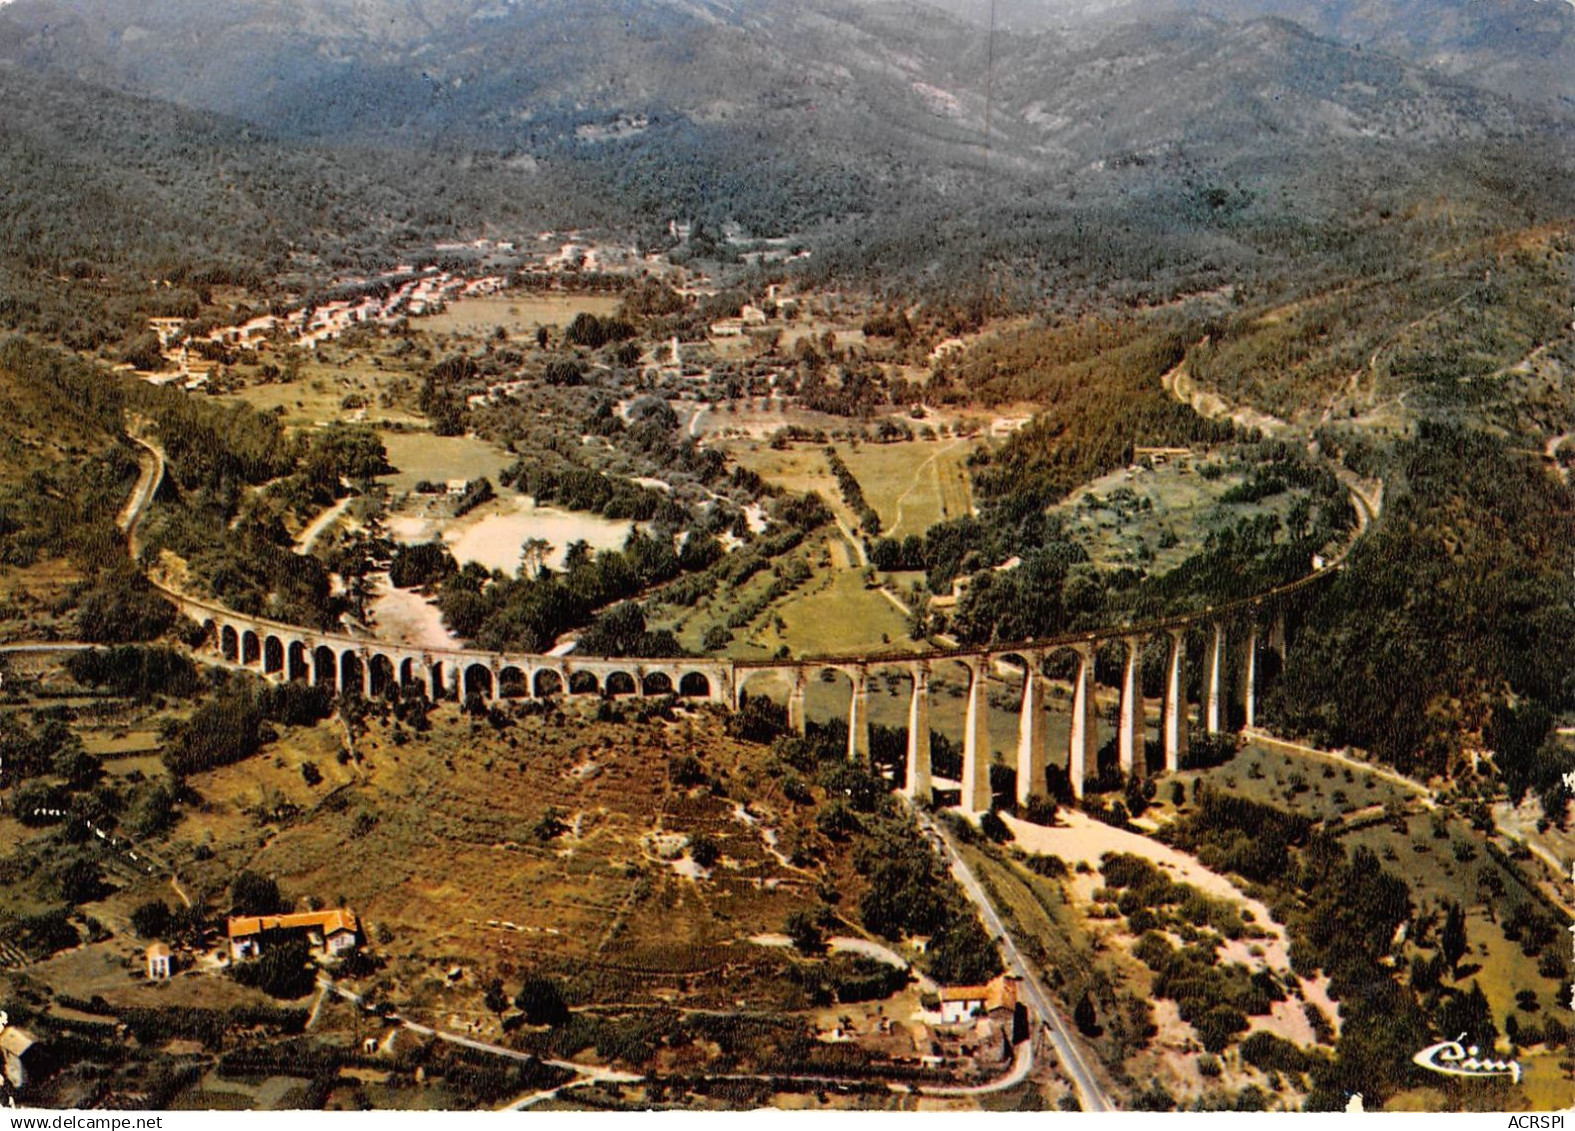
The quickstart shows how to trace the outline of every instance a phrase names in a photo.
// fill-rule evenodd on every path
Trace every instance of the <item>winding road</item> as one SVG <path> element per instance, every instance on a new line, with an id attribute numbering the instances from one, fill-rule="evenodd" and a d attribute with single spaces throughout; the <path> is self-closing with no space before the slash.
<path id="1" fill-rule="evenodd" d="M 162 449 L 144 438 L 142 434 L 148 426 L 141 418 L 131 417 L 127 421 L 126 436 L 146 451 L 138 481 L 117 520 L 117 526 L 126 537 L 131 554 L 135 559 L 137 548 L 135 542 L 136 528 L 162 482 L 166 471 L 166 461 Z"/>
<path id="2" fill-rule="evenodd" d="M 295 543 L 294 552 L 301 555 L 310 555 L 321 536 L 339 517 L 343 515 L 354 500 L 355 495 L 347 495 L 319 513 L 301 532 Z"/>

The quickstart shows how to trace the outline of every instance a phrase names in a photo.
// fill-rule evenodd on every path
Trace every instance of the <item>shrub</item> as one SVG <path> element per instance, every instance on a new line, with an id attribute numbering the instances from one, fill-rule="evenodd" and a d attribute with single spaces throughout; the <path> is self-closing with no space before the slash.
<path id="1" fill-rule="evenodd" d="M 1026 807 L 1023 817 L 1026 821 L 1037 825 L 1049 827 L 1055 825 L 1057 820 L 1058 807 L 1054 799 L 1048 796 L 1042 795 L 1031 797 Z"/>
<path id="2" fill-rule="evenodd" d="M 67 660 L 67 669 L 74 680 L 86 686 L 106 686 L 117 695 L 145 700 L 157 695 L 187 696 L 196 692 L 202 684 L 191 659 L 171 648 L 128 645 L 74 653 Z"/>
<path id="3" fill-rule="evenodd" d="M 1205 1049 L 1212 1053 L 1219 1053 L 1230 1044 L 1236 1034 L 1246 1031 L 1249 1027 L 1248 1017 L 1240 1010 L 1229 1005 L 1216 1005 L 1192 1022 Z"/>
<path id="4" fill-rule="evenodd" d="M 171 922 L 170 910 L 166 904 L 158 900 L 152 900 L 138 906 L 131 914 L 130 921 L 133 929 L 139 938 L 152 939 L 163 937 L 169 929 Z"/>
<path id="5" fill-rule="evenodd" d="M 1003 969 L 998 949 L 976 917 L 968 909 L 954 915 L 932 938 L 928 951 L 930 973 L 937 981 L 955 984 L 978 984 L 987 982 L 999 975 Z"/>
<path id="6" fill-rule="evenodd" d="M 706 834 L 700 832 L 689 839 L 689 853 L 692 859 L 702 868 L 709 869 L 717 863 L 721 856 L 720 849 L 715 840 Z"/>
<path id="7" fill-rule="evenodd" d="M 1304 1073 L 1312 1068 L 1313 1058 L 1296 1045 L 1271 1033 L 1260 1031 L 1251 1034 L 1240 1043 L 1240 1055 L 1244 1062 L 1266 1072 L 1273 1071 L 1296 1074 Z"/>
<path id="8" fill-rule="evenodd" d="M 823 953 L 826 948 L 823 932 L 813 916 L 806 911 L 800 910 L 790 914 L 784 924 L 784 931 L 792 940 L 796 948 L 802 953 L 808 955 L 817 955 Z"/>
<path id="9" fill-rule="evenodd" d="M 1065 877 L 1069 874 L 1069 869 L 1065 860 L 1058 856 L 1051 854 L 1040 854 L 1036 853 L 1028 856 L 1023 863 L 1031 871 L 1038 875 L 1048 878 L 1057 879 Z"/>
<path id="10" fill-rule="evenodd" d="M 307 944 L 303 939 L 273 942 L 265 934 L 260 957 L 254 961 L 235 964 L 231 969 L 232 977 L 241 984 L 256 988 L 273 997 L 285 1000 L 294 1000 L 311 992 L 316 983 L 315 973 L 308 963 L 309 955 Z"/>
<path id="11" fill-rule="evenodd" d="M 230 883 L 231 915 L 266 915 L 283 913 L 290 909 L 290 904 L 284 900 L 275 881 L 250 871 L 241 871 Z"/>
<path id="12" fill-rule="evenodd" d="M 173 605 L 155 591 L 143 576 L 127 569 L 108 573 L 99 579 L 79 601 L 76 620 L 79 639 L 90 642 L 105 643 L 151 640 L 167 632 L 176 622 L 177 612 Z"/>
<path id="13" fill-rule="evenodd" d="M 1014 840 L 1013 834 L 1010 829 L 1002 819 L 995 811 L 991 810 L 981 814 L 979 821 L 980 831 L 987 838 L 995 843 L 1004 844 Z"/>
<path id="14" fill-rule="evenodd" d="M 570 1020 L 570 1013 L 563 997 L 560 984 L 555 979 L 539 976 L 531 976 L 526 978 L 513 1003 L 524 1015 L 528 1024 L 558 1026 Z"/>
<path id="15" fill-rule="evenodd" d="M 190 717 L 178 726 L 163 754 L 163 761 L 174 774 L 183 775 L 200 772 L 240 761 L 255 754 L 261 744 L 259 729 L 264 717 L 259 703 L 245 686 L 237 684 L 228 688 L 213 700 L 200 706 Z"/>
<path id="16" fill-rule="evenodd" d="M 458 571 L 457 563 L 445 543 L 439 540 L 396 548 L 390 566 L 390 583 L 397 588 L 420 588 L 447 578 Z"/>

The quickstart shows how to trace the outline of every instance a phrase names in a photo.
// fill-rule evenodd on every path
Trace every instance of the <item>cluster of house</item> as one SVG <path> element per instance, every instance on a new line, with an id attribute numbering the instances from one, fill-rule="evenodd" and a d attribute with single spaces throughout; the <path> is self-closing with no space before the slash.
<path id="1" fill-rule="evenodd" d="M 923 1022 L 915 1036 L 921 1064 L 939 1065 L 947 1054 L 965 1056 L 981 1066 L 993 1066 L 1010 1062 L 1016 1045 L 1030 1036 L 1027 1009 L 1019 1000 L 1017 979 L 1003 975 L 986 984 L 942 987 L 937 992 L 938 1008 L 920 1014 Z"/>
<path id="2" fill-rule="evenodd" d="M 741 337 L 747 330 L 766 326 L 772 319 L 773 312 L 777 317 L 785 317 L 797 304 L 797 300 L 778 297 L 778 284 L 771 284 L 763 306 L 747 303 L 742 306 L 738 317 L 721 319 L 711 324 L 710 333 L 713 338 Z M 767 311 L 768 307 L 772 308 L 772 314 Z"/>
<path id="3" fill-rule="evenodd" d="M 360 927 L 356 914 L 347 908 L 258 916 L 240 916 L 228 918 L 227 936 L 231 959 L 244 960 L 258 957 L 266 947 L 302 938 L 324 956 L 333 957 L 356 949 L 360 942 Z M 154 942 L 145 951 L 146 973 L 150 981 L 167 981 L 177 971 L 176 957 L 169 946 L 162 942 Z"/>
<path id="4" fill-rule="evenodd" d="M 958 1025 L 985 1019 L 995 1014 L 1012 1015 L 1018 1004 L 1017 980 L 1006 975 L 1001 975 L 987 984 L 942 987 L 937 991 L 939 1020 L 940 1025 Z"/>
<path id="5" fill-rule="evenodd" d="M 215 329 L 202 340 L 231 348 L 265 350 L 271 348 L 276 336 L 283 335 L 291 344 L 315 351 L 319 343 L 338 337 L 358 324 L 389 323 L 401 317 L 433 313 L 455 298 L 496 294 L 507 287 L 507 279 L 499 274 L 470 278 L 432 269 L 419 274 L 410 265 L 401 265 L 390 279 L 399 280 L 386 295 L 367 294 L 358 298 L 339 300 L 308 307 L 283 316 L 262 314 L 235 325 Z M 186 333 L 186 319 L 177 318 L 150 318 L 150 329 L 158 336 L 162 350 L 177 366 L 177 377 L 189 388 L 200 386 L 217 364 L 193 354 Z"/>
<path id="6" fill-rule="evenodd" d="M 348 909 L 341 908 L 276 915 L 230 917 L 227 931 L 232 958 L 239 960 L 258 957 L 267 945 L 303 938 L 324 956 L 336 956 L 353 950 L 359 945 L 359 924 L 355 913 Z"/>
<path id="7" fill-rule="evenodd" d="M 336 338 L 357 325 L 392 322 L 403 316 L 417 316 L 438 310 L 451 299 L 494 294 L 508 286 L 505 277 L 496 274 L 473 279 L 432 269 L 416 277 L 403 279 L 385 295 L 366 294 L 358 298 L 333 301 L 306 308 L 280 319 L 271 315 L 260 316 L 236 326 L 217 329 L 208 336 L 208 341 L 237 348 L 262 348 L 276 333 L 283 332 L 297 345 L 314 351 L 319 343 Z M 399 274 L 409 274 L 414 268 L 402 267 Z"/>
<path id="8" fill-rule="evenodd" d="M 968 1061 L 979 1070 L 993 1070 L 1012 1061 L 1017 1046 L 1031 1036 L 1027 1008 L 1019 1002 L 1017 980 L 1003 975 L 987 984 L 942 987 L 924 1000 L 924 1007 L 902 1026 L 882 1014 L 871 1019 L 870 1029 L 860 1033 L 848 1018 L 842 1018 L 836 1028 L 820 1033 L 818 1039 L 825 1043 L 859 1042 L 871 1051 L 883 1053 L 897 1064 L 935 1069 Z"/>
<path id="9" fill-rule="evenodd" d="M 1195 453 L 1188 447 L 1144 447 L 1140 446 L 1133 449 L 1133 465 L 1138 466 L 1147 460 L 1152 467 L 1159 467 L 1174 461 L 1185 466 Z"/>

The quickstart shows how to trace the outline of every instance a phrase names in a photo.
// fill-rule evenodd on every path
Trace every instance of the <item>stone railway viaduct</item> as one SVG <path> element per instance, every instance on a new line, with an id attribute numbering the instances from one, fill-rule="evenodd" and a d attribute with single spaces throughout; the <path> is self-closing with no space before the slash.
<path id="1" fill-rule="evenodd" d="M 1122 649 L 1116 746 L 1119 768 L 1128 775 L 1145 773 L 1145 701 L 1140 669 L 1142 654 L 1156 640 L 1167 650 L 1159 718 L 1166 771 L 1178 770 L 1189 745 L 1188 635 L 1203 638 L 1203 667 L 1197 725 L 1214 734 L 1228 726 L 1227 696 L 1238 695 L 1246 726 L 1254 726 L 1264 650 L 1286 659 L 1285 611 L 1291 597 L 1337 573 L 1344 556 L 1298 580 L 1254 597 L 1174 618 L 1044 640 L 952 650 L 758 661 L 705 658 L 607 658 L 415 647 L 303 628 L 239 613 L 174 591 L 162 590 L 183 613 L 207 629 L 207 646 L 222 659 L 281 682 L 294 680 L 375 697 L 393 686 L 434 699 L 478 696 L 487 701 L 560 696 L 676 696 L 740 709 L 751 683 L 786 682 L 789 726 L 803 734 L 807 680 L 828 671 L 842 674 L 852 686 L 848 712 L 848 757 L 867 761 L 870 748 L 869 693 L 872 674 L 901 670 L 911 678 L 905 794 L 932 800 L 930 693 L 932 673 L 948 665 L 967 676 L 960 806 L 978 814 L 992 805 L 986 680 L 1001 665 L 1023 672 L 1016 759 L 1018 804 L 1046 793 L 1045 664 L 1073 673 L 1068 766 L 1073 793 L 1081 797 L 1100 748 L 1095 698 L 1095 656 L 1102 648 Z M 1230 688 L 1228 651 L 1240 648 L 1237 687 Z"/>

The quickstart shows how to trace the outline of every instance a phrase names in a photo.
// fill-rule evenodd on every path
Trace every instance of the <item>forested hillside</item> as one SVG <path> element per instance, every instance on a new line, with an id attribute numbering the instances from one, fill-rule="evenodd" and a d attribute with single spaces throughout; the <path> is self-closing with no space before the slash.
<path id="1" fill-rule="evenodd" d="M 1356 743 L 1411 774 L 1465 773 L 1472 748 L 1496 751 L 1496 765 L 1515 791 L 1534 786 L 1550 799 L 1568 795 L 1558 780 L 1566 757 L 1556 744 L 1544 749 L 1555 716 L 1575 709 L 1575 496 L 1518 444 L 1466 427 L 1425 424 L 1416 439 L 1397 444 L 1387 468 L 1390 498 L 1385 519 L 1354 551 L 1349 566 L 1312 606 L 1297 643 L 1298 655 L 1266 705 L 1276 724 L 1326 744 Z"/>
<path id="2" fill-rule="evenodd" d="M 1000 37 L 992 51 L 982 29 L 917 3 L 687 5 L 640 0 L 613 7 L 552 1 L 478 11 L 466 5 L 350 4 L 340 0 L 255 0 L 212 6 L 157 0 L 131 10 L 99 0 L 19 0 L 0 13 L 0 55 L 36 74 L 66 74 L 244 118 L 274 135 L 333 148 L 356 169 L 369 157 L 349 147 L 449 154 L 441 193 L 428 166 L 387 169 L 381 178 L 458 224 L 476 215 L 454 183 L 457 167 L 506 170 L 519 199 L 573 203 L 578 224 L 608 217 L 652 235 L 673 215 L 700 219 L 714 232 L 731 220 L 753 236 L 815 235 L 814 275 L 983 303 L 1038 306 L 1084 296 L 1125 303 L 1233 282 L 1276 280 L 1412 253 L 1407 211 L 1444 202 L 1464 221 L 1527 222 L 1557 194 L 1571 150 L 1570 122 L 1386 56 L 1318 38 L 1292 22 L 1159 11 L 1084 20 L 1077 35 L 1045 30 Z M 434 216 L 401 217 L 388 200 L 373 199 L 374 211 L 419 224 Z"/>
<path id="3" fill-rule="evenodd" d="M 282 272 L 390 266 L 401 251 L 541 217 L 540 203 L 554 195 L 548 178 L 525 179 L 494 162 L 435 168 L 432 161 L 407 152 L 324 151 L 276 141 L 254 126 L 0 63 L 0 100 L 6 107 L 0 139 L 0 266 L 0 327 L 34 331 L 87 350 L 117 343 L 157 315 L 195 316 L 215 284 L 264 286 Z M 594 217 L 594 196 L 575 196 Z"/>

